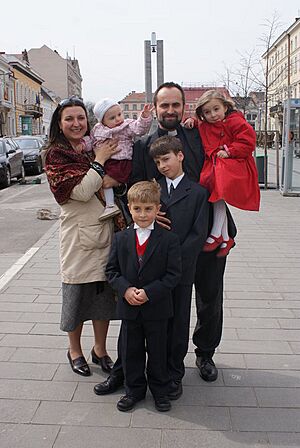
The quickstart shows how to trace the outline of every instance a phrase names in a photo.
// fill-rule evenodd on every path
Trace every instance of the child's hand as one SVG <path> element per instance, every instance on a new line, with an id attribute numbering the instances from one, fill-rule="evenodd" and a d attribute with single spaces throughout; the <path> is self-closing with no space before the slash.
<path id="1" fill-rule="evenodd" d="M 139 295 L 140 291 L 144 291 L 142 290 L 140 290 L 134 287 L 129 287 L 125 292 L 124 297 L 129 304 L 135 306 L 139 306 L 143 304 L 144 302 L 143 297 Z"/>
<path id="2" fill-rule="evenodd" d="M 193 118 L 187 118 L 184 123 L 184 127 L 190 129 L 194 128 L 195 122 Z"/>
<path id="3" fill-rule="evenodd" d="M 151 106 L 151 104 L 145 104 L 142 112 L 141 115 L 144 118 L 149 118 L 152 114 L 153 109 L 154 111 L 154 106 Z"/>
<path id="4" fill-rule="evenodd" d="M 229 158 L 229 156 L 228 152 L 224 149 L 220 149 L 217 153 L 217 155 L 216 153 L 217 157 L 222 158 Z M 223 148 L 223 146 L 219 147 L 222 148 Z"/>

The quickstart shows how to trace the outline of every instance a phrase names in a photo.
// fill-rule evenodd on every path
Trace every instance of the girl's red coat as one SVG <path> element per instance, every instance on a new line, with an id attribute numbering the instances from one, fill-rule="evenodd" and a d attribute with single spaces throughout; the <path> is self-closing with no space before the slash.
<path id="1" fill-rule="evenodd" d="M 256 140 L 256 135 L 254 130 L 247 122 L 240 112 L 232 112 L 222 121 L 214 123 L 202 122 L 198 121 L 198 126 L 205 152 L 205 162 L 200 177 L 200 183 L 208 189 L 211 194 L 209 199 L 212 203 L 222 199 L 229 204 L 241 209 L 259 211 L 260 195 L 256 165 L 252 154 L 255 148 Z M 229 158 L 220 158 L 216 156 L 217 153 L 223 145 L 227 146 L 230 156 Z"/>

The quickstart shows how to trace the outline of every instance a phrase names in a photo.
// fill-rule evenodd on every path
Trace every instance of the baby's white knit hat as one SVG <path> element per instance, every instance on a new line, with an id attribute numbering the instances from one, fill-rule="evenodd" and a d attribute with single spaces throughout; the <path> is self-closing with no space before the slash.
<path id="1" fill-rule="evenodd" d="M 97 118 L 98 122 L 102 122 L 104 116 L 107 111 L 112 107 L 119 104 L 118 103 L 118 102 L 112 99 L 108 98 L 105 98 L 95 104 L 93 111 L 96 118 Z"/>

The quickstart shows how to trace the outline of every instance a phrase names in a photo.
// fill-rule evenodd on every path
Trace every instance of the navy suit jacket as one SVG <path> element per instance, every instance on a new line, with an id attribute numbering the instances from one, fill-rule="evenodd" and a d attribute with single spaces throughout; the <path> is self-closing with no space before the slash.
<path id="1" fill-rule="evenodd" d="M 173 314 L 172 289 L 179 283 L 181 276 L 181 256 L 180 245 L 178 236 L 171 232 L 166 230 L 155 224 L 154 229 L 151 233 L 143 258 L 142 266 L 140 267 L 136 251 L 136 232 L 133 226 L 121 232 L 117 232 L 114 237 L 108 263 L 106 269 L 106 275 L 109 282 L 118 295 L 117 310 L 118 317 L 122 319 L 136 319 L 140 312 L 144 320 L 157 320 L 170 318 Z M 132 286 L 145 289 L 149 301 L 139 306 L 134 306 L 129 304 L 124 297 L 125 291 Z"/>
<path id="2" fill-rule="evenodd" d="M 198 184 L 190 181 L 185 174 L 174 191 L 170 199 L 168 195 L 166 178 L 162 178 L 158 181 L 161 187 L 161 211 L 166 212 L 166 216 L 171 220 L 171 230 L 178 235 L 181 247 L 182 265 L 182 275 L 180 284 L 193 284 L 197 259 L 207 237 L 208 229 L 209 209 L 208 198 L 209 194 L 207 190 Z"/>

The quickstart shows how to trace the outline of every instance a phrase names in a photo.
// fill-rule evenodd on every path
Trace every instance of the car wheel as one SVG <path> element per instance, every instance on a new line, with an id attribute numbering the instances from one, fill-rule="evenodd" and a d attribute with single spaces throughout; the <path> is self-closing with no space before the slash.
<path id="1" fill-rule="evenodd" d="M 19 175 L 17 177 L 18 181 L 20 179 L 25 179 L 25 169 L 23 163 L 22 163 L 21 167 L 21 171 Z"/>
<path id="2" fill-rule="evenodd" d="M 43 170 L 42 167 L 42 163 L 40 159 L 39 158 L 36 164 L 35 170 L 35 174 L 41 174 Z"/>
<path id="3" fill-rule="evenodd" d="M 4 186 L 2 187 L 9 187 L 11 184 L 11 175 L 9 167 L 6 167 L 6 171 L 5 175 L 6 173 L 5 179 L 2 185 Z"/>

